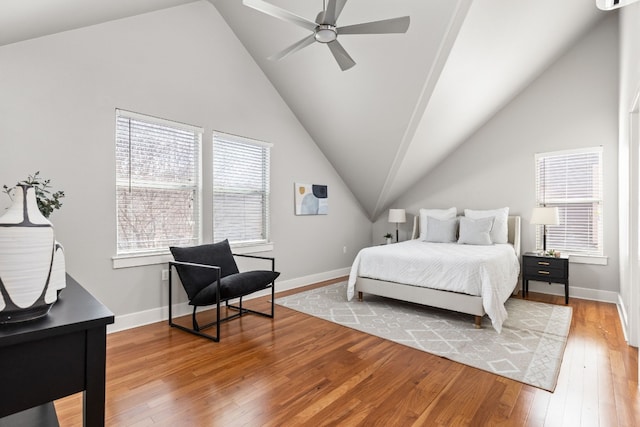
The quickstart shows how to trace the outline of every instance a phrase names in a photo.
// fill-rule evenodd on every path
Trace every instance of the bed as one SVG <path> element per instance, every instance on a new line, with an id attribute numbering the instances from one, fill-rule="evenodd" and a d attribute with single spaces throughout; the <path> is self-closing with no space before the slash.
<path id="1" fill-rule="evenodd" d="M 479 328 L 485 313 L 490 318 L 494 328 L 499 332 L 507 315 L 504 303 L 511 294 L 517 293 L 520 268 L 520 216 L 507 216 L 508 243 L 484 246 L 464 245 L 453 243 L 428 243 L 418 239 L 420 222 L 416 216 L 411 240 L 390 245 L 381 245 L 361 250 L 354 261 L 349 278 L 347 296 L 350 301 L 356 293 L 361 301 L 364 294 L 370 294 L 464 313 L 475 316 L 475 325 Z M 452 289 L 437 289 L 452 284 Z"/>

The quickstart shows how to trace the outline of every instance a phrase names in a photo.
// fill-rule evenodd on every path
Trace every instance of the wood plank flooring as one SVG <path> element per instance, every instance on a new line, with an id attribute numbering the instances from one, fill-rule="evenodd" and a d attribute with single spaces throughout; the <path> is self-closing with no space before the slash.
<path id="1" fill-rule="evenodd" d="M 221 343 L 214 343 L 170 327 L 163 322 L 108 335 L 107 342 L 106 426 L 289 426 L 304 425 L 423 426 L 637 426 L 640 419 L 640 396 L 638 390 L 638 351 L 625 343 L 615 305 L 573 298 L 569 301 L 574 310 L 572 324 L 556 390 L 551 393 L 278 306 L 274 320 L 250 315 L 223 325 Z M 55 402 L 61 427 L 82 426 L 81 395 L 77 394 Z M 562 305 L 563 297 L 531 293 L 530 299 Z M 248 301 L 259 309 L 268 307 L 267 298 Z"/>

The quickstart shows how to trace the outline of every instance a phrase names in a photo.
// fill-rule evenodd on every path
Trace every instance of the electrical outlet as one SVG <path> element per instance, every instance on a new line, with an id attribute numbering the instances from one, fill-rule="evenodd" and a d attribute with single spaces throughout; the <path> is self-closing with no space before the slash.
<path id="1" fill-rule="evenodd" d="M 344 246 L 343 249 L 343 254 L 346 254 L 347 252 L 347 246 Z"/>
<path id="2" fill-rule="evenodd" d="M 161 275 L 161 280 L 163 281 L 167 281 L 169 278 L 169 270 L 163 269 Z"/>

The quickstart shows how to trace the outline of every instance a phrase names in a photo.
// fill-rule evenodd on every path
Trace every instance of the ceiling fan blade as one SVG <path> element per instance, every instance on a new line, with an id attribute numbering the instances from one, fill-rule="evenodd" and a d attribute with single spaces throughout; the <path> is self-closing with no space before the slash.
<path id="1" fill-rule="evenodd" d="M 323 20 L 323 24 L 335 25 L 336 19 L 335 15 L 336 7 L 336 0 L 328 0 L 326 8 L 324 12 Z"/>
<path id="2" fill-rule="evenodd" d="M 410 19 L 409 15 L 404 17 L 394 18 L 390 19 L 365 23 L 346 26 L 338 28 L 338 35 L 349 34 L 378 34 L 401 33 L 405 33 L 408 29 L 410 23 Z"/>
<path id="3" fill-rule="evenodd" d="M 315 31 L 317 24 L 304 18 L 266 2 L 261 0 L 243 0 L 244 5 L 266 14 L 282 20 L 302 27 L 311 31 Z"/>
<path id="4" fill-rule="evenodd" d="M 340 43 L 336 40 L 327 44 L 342 71 L 346 71 L 356 65 L 355 61 L 352 59 Z"/>
<path id="5" fill-rule="evenodd" d="M 310 36 L 306 37 L 295 43 L 283 50 L 273 55 L 268 58 L 270 60 L 279 60 L 283 59 L 293 53 L 315 42 L 315 35 L 311 34 Z"/>
<path id="6" fill-rule="evenodd" d="M 347 1 L 348 0 L 336 0 L 335 13 L 335 17 L 334 22 L 336 22 L 342 11 Z"/>
<path id="7" fill-rule="evenodd" d="M 337 20 L 345 5 L 347 0 L 328 0 L 327 5 L 325 10 L 318 15 L 316 22 L 320 25 L 324 24 L 335 25 Z"/>

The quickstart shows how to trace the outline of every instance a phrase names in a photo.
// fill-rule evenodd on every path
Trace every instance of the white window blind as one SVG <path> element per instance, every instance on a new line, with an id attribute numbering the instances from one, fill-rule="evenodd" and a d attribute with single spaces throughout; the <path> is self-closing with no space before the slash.
<path id="1" fill-rule="evenodd" d="M 547 248 L 578 255 L 603 255 L 602 203 L 603 196 L 602 147 L 547 153 L 536 155 L 536 189 L 538 206 L 558 206 L 561 225 L 555 226 L 547 226 Z M 542 248 L 542 227 L 538 227 L 536 238 L 538 248 Z"/>
<path id="2" fill-rule="evenodd" d="M 170 245 L 193 245 L 200 243 L 200 201 L 201 197 L 200 182 L 200 160 L 202 129 L 183 124 L 116 109 L 116 181 L 117 203 L 117 255 L 166 251 Z"/>
<path id="3" fill-rule="evenodd" d="M 229 134 L 214 132 L 213 137 L 213 225 L 214 242 L 226 239 L 235 244 L 257 244 L 269 242 L 269 203 L 270 181 L 270 144 Z"/>

